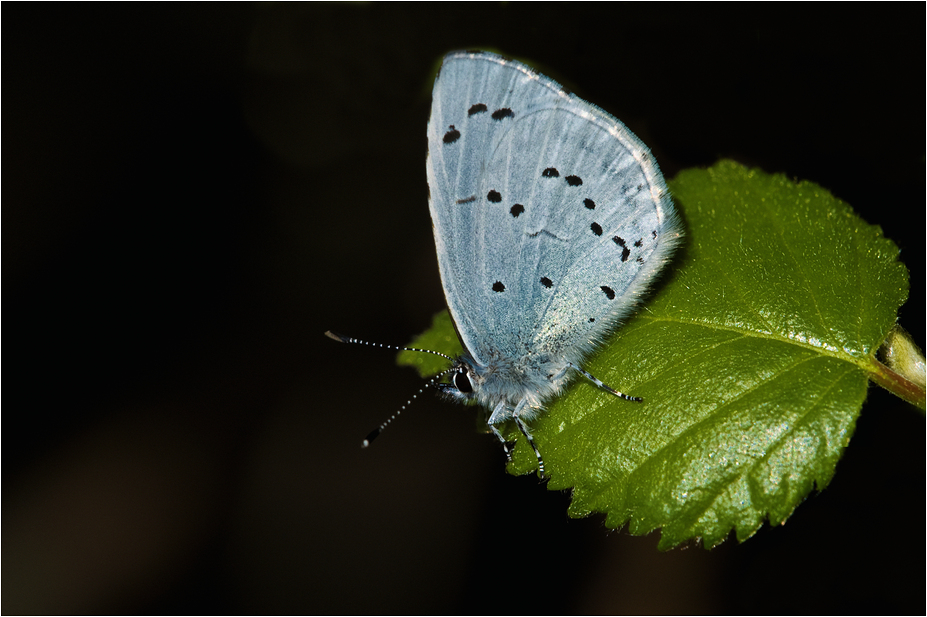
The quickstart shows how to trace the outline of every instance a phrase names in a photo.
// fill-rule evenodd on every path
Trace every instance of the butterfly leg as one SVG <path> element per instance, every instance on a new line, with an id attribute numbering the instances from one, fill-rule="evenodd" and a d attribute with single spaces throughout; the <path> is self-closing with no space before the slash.
<path id="1" fill-rule="evenodd" d="M 501 433 L 494 425 L 490 424 L 489 426 L 491 430 L 501 442 L 503 446 L 507 459 L 507 461 L 511 461 L 511 453 L 512 449 Z"/>
<path id="2" fill-rule="evenodd" d="M 531 434 L 528 428 L 520 417 L 520 413 L 524 408 L 528 406 L 528 399 L 524 397 L 518 404 L 512 414 L 517 426 L 526 439 L 536 455 L 538 461 L 539 475 L 541 479 L 545 478 L 545 471 L 543 459 Z"/>
<path id="3" fill-rule="evenodd" d="M 569 366 L 579 372 L 599 388 L 626 400 L 639 402 L 643 400 L 642 398 L 628 395 L 620 392 L 610 387 L 586 371 L 571 363 Z"/>
<path id="4" fill-rule="evenodd" d="M 511 418 L 511 411 L 504 402 L 500 402 L 495 408 L 487 421 L 490 428 L 503 445 L 504 450 L 508 461 L 511 461 L 511 454 L 512 448 L 501 433 L 496 427 L 496 425 L 504 422 Z"/>

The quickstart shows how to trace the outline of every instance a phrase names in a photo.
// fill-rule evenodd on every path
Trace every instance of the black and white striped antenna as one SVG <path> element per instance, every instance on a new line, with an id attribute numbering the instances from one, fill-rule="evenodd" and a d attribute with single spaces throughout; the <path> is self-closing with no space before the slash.
<path id="1" fill-rule="evenodd" d="M 454 366 L 439 373 L 430 379 L 424 386 L 393 414 L 374 430 L 369 433 L 362 443 L 362 448 L 367 448 L 371 443 L 402 411 L 406 409 L 418 395 L 423 393 L 426 388 L 435 386 L 444 376 L 457 370 Z M 371 346 L 399 351 L 410 351 L 428 353 L 440 356 L 453 362 L 453 358 L 445 354 L 436 351 L 416 348 L 402 347 L 379 343 L 374 343 L 339 334 L 331 331 L 326 331 L 324 335 L 338 342 Z"/>

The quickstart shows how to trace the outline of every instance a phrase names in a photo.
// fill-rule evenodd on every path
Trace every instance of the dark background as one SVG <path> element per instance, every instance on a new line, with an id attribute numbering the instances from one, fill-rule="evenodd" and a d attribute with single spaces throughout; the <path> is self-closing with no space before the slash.
<path id="1" fill-rule="evenodd" d="M 328 328 L 377 341 L 404 344 L 443 306 L 426 201 L 425 132 L 434 70 L 449 49 L 488 47 L 519 57 L 620 118 L 652 148 L 666 176 L 725 157 L 824 185 L 896 241 L 911 272 L 911 296 L 899 319 L 924 344 L 925 185 L 925 5 L 828 5 L 284 4 L 57 5 L 5 4 L 3 28 L 3 268 L 6 404 L 3 415 L 3 613 L 922 613 L 925 593 L 925 418 L 913 408 L 874 386 L 831 485 L 799 507 L 784 528 L 762 530 L 746 544 L 657 552 L 658 534 L 643 538 L 604 529 L 602 517 L 567 519 L 568 494 L 546 491 L 535 478 L 507 476 L 498 443 L 474 431 L 473 411 L 423 397 L 368 451 L 358 447 L 363 436 L 418 390 L 422 381 L 384 352 L 335 344 L 321 335 Z"/>

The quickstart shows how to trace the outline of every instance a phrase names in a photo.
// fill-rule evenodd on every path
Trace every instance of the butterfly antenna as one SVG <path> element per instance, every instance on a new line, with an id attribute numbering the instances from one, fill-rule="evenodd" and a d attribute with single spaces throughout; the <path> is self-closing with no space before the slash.
<path id="1" fill-rule="evenodd" d="M 452 367 L 434 376 L 414 395 L 409 400 L 384 422 L 375 429 L 369 433 L 362 443 L 362 448 L 367 448 L 370 444 L 393 420 L 397 418 L 402 411 L 406 409 L 418 395 L 423 393 L 427 388 L 435 386 L 444 376 L 456 370 Z M 412 351 L 435 354 L 453 362 L 453 358 L 445 354 L 431 350 L 394 346 L 386 344 L 374 343 L 335 333 L 331 331 L 326 331 L 325 335 L 332 339 L 340 342 L 365 345 L 400 351 Z"/>
<path id="2" fill-rule="evenodd" d="M 374 343 L 339 334 L 331 331 L 326 331 L 325 335 L 330 338 L 339 342 L 345 343 L 365 345 L 400 351 L 411 351 L 427 353 L 437 355 L 452 361 L 455 359 L 442 353 L 436 351 L 423 349 L 395 346 L 379 343 Z"/>
<path id="3" fill-rule="evenodd" d="M 430 379 L 425 385 L 391 416 L 379 426 L 368 434 L 362 443 L 361 448 L 367 448 L 371 443 L 393 420 L 397 418 L 402 411 L 406 409 L 418 395 L 423 393 L 427 388 L 435 385 L 443 376 L 456 370 L 454 367 L 441 372 Z"/>

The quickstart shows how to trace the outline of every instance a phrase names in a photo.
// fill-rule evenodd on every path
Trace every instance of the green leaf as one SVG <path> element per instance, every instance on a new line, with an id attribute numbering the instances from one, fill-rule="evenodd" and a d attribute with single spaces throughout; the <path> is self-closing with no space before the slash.
<path id="1" fill-rule="evenodd" d="M 610 528 L 626 525 L 636 535 L 662 528 L 661 549 L 699 538 L 707 548 L 722 542 L 733 528 L 740 542 L 751 536 L 767 518 L 772 524 L 782 524 L 813 488 L 825 488 L 854 430 L 870 377 L 886 369 L 873 355 L 895 323 L 897 312 L 907 297 L 907 270 L 897 259 L 898 247 L 826 190 L 808 181 L 799 183 L 723 160 L 708 170 L 686 170 L 668 185 L 687 224 L 686 244 L 653 297 L 584 368 L 617 390 L 643 397 L 643 404 L 610 397 L 581 378 L 533 424 L 533 432 L 550 474 L 549 490 L 574 489 L 569 514 L 575 518 L 602 511 Z M 512 427 L 506 435 L 519 440 L 508 471 L 520 475 L 537 469 L 536 457 Z M 450 319 L 438 334 L 445 341 L 417 341 L 423 346 L 444 351 L 455 337 Z"/>
<path id="2" fill-rule="evenodd" d="M 463 349 L 454 329 L 453 322 L 448 312 L 445 310 L 435 315 L 431 327 L 425 332 L 417 337 L 407 346 L 412 348 L 439 351 L 454 358 L 462 353 Z M 423 377 L 430 377 L 448 368 L 448 360 L 436 355 L 404 350 L 397 355 L 397 363 L 402 366 L 414 366 Z"/>

